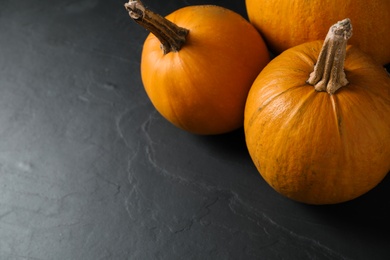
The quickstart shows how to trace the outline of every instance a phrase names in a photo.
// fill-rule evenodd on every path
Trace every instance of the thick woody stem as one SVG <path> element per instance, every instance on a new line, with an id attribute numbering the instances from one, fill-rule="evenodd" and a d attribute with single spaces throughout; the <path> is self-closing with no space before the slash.
<path id="1" fill-rule="evenodd" d="M 314 70 L 307 81 L 308 84 L 313 85 L 316 91 L 325 91 L 331 94 L 335 93 L 340 88 L 348 84 L 344 70 L 344 63 L 346 55 L 346 48 L 348 39 L 352 36 L 352 26 L 349 19 L 347 18 L 334 24 L 329 30 L 318 58 L 316 65 L 314 66 Z"/>
<path id="2" fill-rule="evenodd" d="M 131 0 L 125 4 L 125 9 L 129 12 L 129 16 L 136 22 L 148 30 L 153 34 L 160 40 L 162 49 L 165 55 L 170 52 L 175 52 L 179 51 L 184 43 L 185 43 L 187 34 L 188 34 L 189 30 L 178 26 L 160 15 L 155 13 L 144 7 L 144 5 L 138 0 Z"/>

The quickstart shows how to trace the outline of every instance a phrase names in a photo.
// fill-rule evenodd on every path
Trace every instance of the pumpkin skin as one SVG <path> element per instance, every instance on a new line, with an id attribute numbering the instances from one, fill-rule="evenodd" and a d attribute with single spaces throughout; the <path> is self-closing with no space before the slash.
<path id="1" fill-rule="evenodd" d="M 349 83 L 331 95 L 325 92 L 318 92 L 306 82 L 317 60 L 323 41 L 315 41 L 294 47 L 284 52 L 273 60 L 264 68 L 255 81 L 249 93 L 245 110 L 245 118 L 244 125 L 246 142 L 251 158 L 265 181 L 277 191 L 290 199 L 309 204 L 333 204 L 352 200 L 367 192 L 377 185 L 386 175 L 390 169 L 390 78 L 386 71 L 369 56 L 352 46 L 347 47 L 344 70 Z"/>
<path id="2" fill-rule="evenodd" d="M 209 5 L 203 6 L 188 6 L 174 12 L 166 17 L 175 24 L 189 30 L 185 43 L 179 51 L 164 54 L 161 49 L 159 39 L 153 34 L 149 34 L 143 46 L 141 61 L 141 73 L 143 84 L 147 94 L 154 106 L 162 116 L 178 127 L 192 133 L 206 135 L 226 133 L 242 127 L 245 103 L 248 92 L 254 80 L 262 68 L 269 62 L 270 56 L 264 41 L 255 28 L 246 20 L 237 13 L 221 7 Z"/>
<path id="3" fill-rule="evenodd" d="M 268 46 L 275 54 L 279 54 L 289 48 L 307 42 L 317 40 L 323 40 L 330 26 L 336 21 L 349 17 L 354 25 L 354 35 L 348 43 L 357 46 L 362 50 L 370 55 L 383 65 L 390 63 L 390 1 L 386 0 L 374 0 L 370 1 L 358 0 L 331 1 L 313 0 L 309 1 L 301 0 L 275 0 L 271 1 L 265 0 L 246 0 L 246 7 L 249 20 L 259 31 L 265 39 Z"/>

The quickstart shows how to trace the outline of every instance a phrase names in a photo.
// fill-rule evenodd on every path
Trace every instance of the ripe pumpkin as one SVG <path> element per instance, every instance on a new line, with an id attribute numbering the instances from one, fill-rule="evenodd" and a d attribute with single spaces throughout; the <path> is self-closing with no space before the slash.
<path id="1" fill-rule="evenodd" d="M 349 17 L 354 24 L 355 37 L 353 37 L 349 43 L 357 46 L 372 56 L 383 65 L 390 63 L 390 1 L 386 0 L 373 0 L 369 1 L 361 0 L 328 1 L 316 0 L 307 1 L 305 0 L 275 0 L 271 1 L 267 0 L 246 0 L 246 6 L 248 17 L 252 24 L 259 30 L 266 41 L 270 50 L 278 54 L 289 48 L 306 42 L 324 39 L 330 26 L 336 21 Z"/>
<path id="2" fill-rule="evenodd" d="M 350 22 L 347 18 L 331 27 L 325 41 L 315 41 L 294 47 L 282 53 L 268 64 L 257 77 L 249 93 L 245 110 L 244 126 L 246 142 L 251 158 L 262 176 L 275 190 L 291 199 L 308 204 L 332 204 L 344 202 L 359 197 L 373 188 L 384 178 L 390 169 L 390 77 L 381 65 L 357 48 L 346 43 L 352 32 Z"/>
<path id="3" fill-rule="evenodd" d="M 191 6 L 176 10 L 165 18 L 147 9 L 138 1 L 131 1 L 124 5 L 132 18 L 151 32 L 144 42 L 141 59 L 141 74 L 144 87 L 152 103 L 162 116 L 178 127 L 193 133 L 206 135 L 226 133 L 236 129 L 242 127 L 246 97 L 251 86 L 260 71 L 269 61 L 270 57 L 264 41 L 255 28 L 239 14 L 225 8 L 211 5 Z"/>

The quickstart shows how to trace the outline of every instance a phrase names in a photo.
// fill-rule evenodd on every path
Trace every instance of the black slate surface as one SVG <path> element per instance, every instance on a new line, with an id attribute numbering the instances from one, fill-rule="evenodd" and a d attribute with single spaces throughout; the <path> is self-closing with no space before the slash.
<path id="1" fill-rule="evenodd" d="M 42 1 L 18 1 L 2 0 L 0 6 L 0 259 L 25 260 L 78 259 L 82 260 L 113 259 L 390 259 L 390 178 L 386 177 L 380 185 L 367 194 L 351 202 L 330 206 L 309 206 L 291 201 L 277 194 L 264 182 L 251 162 L 246 149 L 242 129 L 226 135 L 204 137 L 192 135 L 172 126 L 157 113 L 146 96 L 140 79 L 139 64 L 141 49 L 147 32 L 131 20 L 123 7 L 124 1 L 82 0 Z M 193 4 L 218 4 L 245 15 L 244 1 L 203 0 L 171 1 L 143 0 L 151 9 L 165 15 L 180 7 Z"/>

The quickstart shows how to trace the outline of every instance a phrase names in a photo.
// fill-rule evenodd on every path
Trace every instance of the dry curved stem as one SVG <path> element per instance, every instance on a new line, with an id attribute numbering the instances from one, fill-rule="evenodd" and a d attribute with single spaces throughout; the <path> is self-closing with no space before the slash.
<path id="1" fill-rule="evenodd" d="M 349 84 L 344 71 L 344 63 L 346 55 L 346 48 L 348 39 L 352 36 L 352 26 L 349 18 L 344 19 L 331 26 L 326 37 L 313 72 L 311 73 L 307 82 L 308 84 L 313 85 L 316 91 L 325 91 L 331 94 L 335 93 L 340 88 Z"/>
<path id="2" fill-rule="evenodd" d="M 148 30 L 152 33 L 158 38 L 161 43 L 161 47 L 164 53 L 175 52 L 179 51 L 184 43 L 185 43 L 187 34 L 188 34 L 189 30 L 178 26 L 160 15 L 151 11 L 144 6 L 139 0 L 129 0 L 129 2 L 124 5 L 130 16 L 133 20 Z"/>

